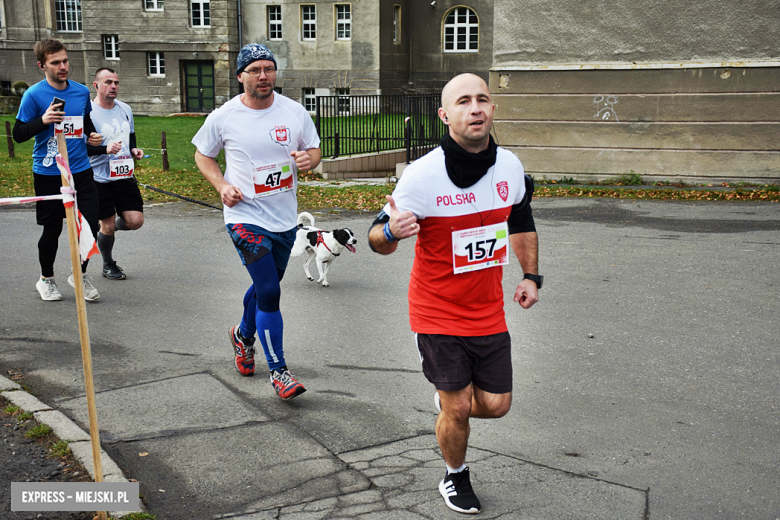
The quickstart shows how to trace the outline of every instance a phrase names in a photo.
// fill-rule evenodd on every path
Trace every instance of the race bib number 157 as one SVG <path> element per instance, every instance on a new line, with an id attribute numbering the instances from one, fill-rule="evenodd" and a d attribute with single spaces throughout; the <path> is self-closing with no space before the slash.
<path id="1" fill-rule="evenodd" d="M 454 275 L 508 264 L 508 227 L 507 222 L 452 232 L 453 258 Z"/>

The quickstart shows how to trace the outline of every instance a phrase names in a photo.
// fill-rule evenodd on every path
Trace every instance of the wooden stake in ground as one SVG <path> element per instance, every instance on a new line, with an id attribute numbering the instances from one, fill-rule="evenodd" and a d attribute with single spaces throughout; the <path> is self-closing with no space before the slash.
<path id="1" fill-rule="evenodd" d="M 101 455 L 93 379 L 90 340 L 89 337 L 84 290 L 79 250 L 76 205 L 65 208 L 76 296 L 81 347 L 87 400 L 91 442 L 95 478 L 95 482 L 103 482 Z M 57 134 L 58 151 L 68 165 L 68 155 L 66 141 L 63 133 Z M 66 176 L 62 175 L 63 186 L 72 188 L 70 181 Z M 96 516 L 100 520 L 107 520 L 107 513 L 98 511 Z"/>
<path id="2" fill-rule="evenodd" d="M 10 159 L 15 157 L 14 149 L 14 145 L 12 137 L 12 132 L 10 122 L 6 121 L 5 123 L 7 140 L 9 155 Z"/>

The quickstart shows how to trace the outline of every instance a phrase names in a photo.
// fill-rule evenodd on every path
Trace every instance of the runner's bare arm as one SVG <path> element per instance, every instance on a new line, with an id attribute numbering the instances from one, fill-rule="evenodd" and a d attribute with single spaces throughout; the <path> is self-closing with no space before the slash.
<path id="1" fill-rule="evenodd" d="M 383 230 L 384 224 L 376 224 L 369 230 L 369 241 L 372 249 L 379 254 L 388 255 L 392 253 L 397 249 L 398 243 L 397 241 L 393 242 L 389 242 L 385 237 Z"/>
<path id="2" fill-rule="evenodd" d="M 296 163 L 296 167 L 301 171 L 308 171 L 314 169 L 319 165 L 321 158 L 321 152 L 319 148 L 314 148 L 304 151 L 299 151 L 291 152 L 291 157 L 293 157 Z"/>
<path id="3" fill-rule="evenodd" d="M 419 226 L 416 215 L 409 211 L 401 212 L 397 209 L 394 199 L 389 195 L 386 197 L 390 206 L 390 211 L 387 231 L 396 239 L 392 241 L 388 239 L 384 228 L 385 224 L 378 224 L 372 227 L 369 233 L 369 241 L 373 250 L 381 254 L 390 254 L 396 250 L 398 240 L 416 235 L 419 231 Z"/>
<path id="4" fill-rule="evenodd" d="M 538 274 L 538 237 L 536 232 L 525 232 L 523 233 L 516 233 L 509 236 L 511 246 L 520 263 L 524 273 Z M 516 290 L 514 297 L 514 301 L 519 303 L 521 307 L 527 309 L 533 306 L 538 300 L 538 289 L 535 282 L 531 280 L 526 279 L 521 281 Z"/>
<path id="5" fill-rule="evenodd" d="M 243 200 L 243 194 L 239 188 L 226 182 L 222 173 L 215 159 L 205 156 L 196 150 L 195 158 L 195 162 L 204 178 L 217 190 L 220 195 L 222 201 L 226 206 L 231 207 L 235 206 L 239 202 Z"/>

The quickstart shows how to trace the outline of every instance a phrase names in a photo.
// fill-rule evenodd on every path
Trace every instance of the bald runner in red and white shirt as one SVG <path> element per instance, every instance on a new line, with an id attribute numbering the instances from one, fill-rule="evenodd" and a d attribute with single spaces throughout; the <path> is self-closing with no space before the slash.
<path id="1" fill-rule="evenodd" d="M 526 194 L 526 187 L 523 166 L 513 153 L 498 147 L 495 163 L 477 183 L 467 188 L 458 188 L 449 178 L 446 170 L 443 150 L 439 147 L 410 165 L 404 172 L 393 194 L 394 203 L 400 212 L 410 211 L 416 215 L 419 230 L 409 288 L 409 309 L 411 330 L 417 333 L 462 336 L 483 336 L 507 331 L 504 311 L 501 264 L 507 264 L 511 249 L 507 240 L 503 241 L 504 247 L 488 251 L 491 244 L 485 244 L 485 255 L 490 252 L 498 265 L 454 274 L 463 263 L 465 254 L 462 246 L 453 253 L 453 232 L 482 228 L 498 224 L 506 225 L 513 206 L 521 204 Z M 391 213 L 388 203 L 383 210 L 387 214 Z"/>

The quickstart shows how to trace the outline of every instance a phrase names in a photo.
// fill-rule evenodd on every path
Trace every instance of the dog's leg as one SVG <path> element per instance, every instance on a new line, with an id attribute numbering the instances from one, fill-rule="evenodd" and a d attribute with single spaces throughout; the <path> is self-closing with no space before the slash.
<path id="1" fill-rule="evenodd" d="M 315 254 L 311 251 L 307 249 L 306 251 L 307 255 L 307 258 L 304 264 L 304 268 L 306 276 L 307 276 L 308 280 L 313 281 L 314 279 L 310 273 L 309 268 L 309 266 L 312 260 L 315 256 Z"/>
<path id="2" fill-rule="evenodd" d="M 323 267 L 321 273 L 321 282 L 324 287 L 328 287 L 329 283 L 327 279 L 327 273 L 329 269 L 331 262 L 323 262 Z"/>
<path id="3" fill-rule="evenodd" d="M 319 278 L 316 283 L 323 283 L 324 287 L 328 285 L 325 276 L 325 272 L 327 268 L 327 263 L 322 261 L 318 256 L 317 261 L 317 266 L 319 274 Z"/>

